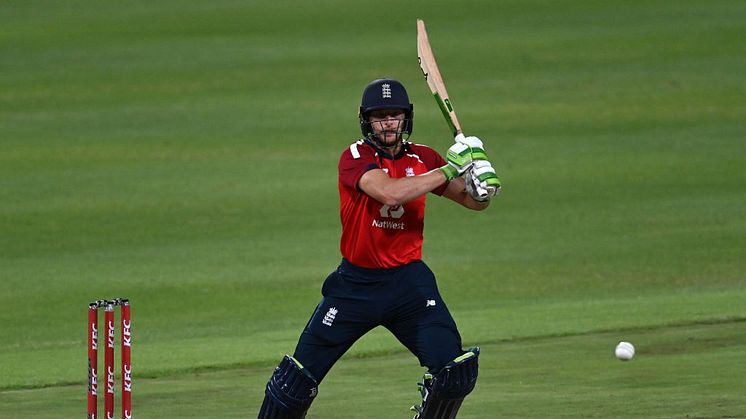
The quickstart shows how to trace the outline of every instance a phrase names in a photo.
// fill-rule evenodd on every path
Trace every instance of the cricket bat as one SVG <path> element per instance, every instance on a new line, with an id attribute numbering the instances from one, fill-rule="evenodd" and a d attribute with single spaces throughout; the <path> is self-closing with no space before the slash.
<path id="1" fill-rule="evenodd" d="M 454 137 L 462 133 L 462 130 L 439 70 L 431 47 L 428 38 L 423 19 L 417 19 L 417 48 L 419 64 L 428 85 Z"/>
<path id="2" fill-rule="evenodd" d="M 417 47 L 419 64 L 426 81 L 456 141 L 458 140 L 459 136 L 463 137 L 463 133 L 443 80 L 438 67 L 431 47 L 429 41 L 424 22 L 422 19 L 417 19 Z M 480 188 L 478 192 L 480 196 L 486 196 L 487 191 Z"/>

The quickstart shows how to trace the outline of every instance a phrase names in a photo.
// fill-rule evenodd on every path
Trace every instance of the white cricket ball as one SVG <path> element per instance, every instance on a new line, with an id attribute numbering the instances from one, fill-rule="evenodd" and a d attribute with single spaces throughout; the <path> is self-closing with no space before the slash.
<path id="1" fill-rule="evenodd" d="M 621 360 L 626 361 L 631 360 L 634 356 L 635 352 L 635 348 L 631 343 L 622 341 L 616 346 L 615 353 L 616 357 Z"/>

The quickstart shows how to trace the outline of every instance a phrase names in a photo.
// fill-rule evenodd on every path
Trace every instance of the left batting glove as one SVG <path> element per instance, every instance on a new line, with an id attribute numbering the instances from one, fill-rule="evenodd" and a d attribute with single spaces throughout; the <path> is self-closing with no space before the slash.
<path id="1" fill-rule="evenodd" d="M 485 160 L 474 161 L 472 166 L 466 175 L 465 180 L 465 187 L 468 194 L 476 201 L 483 202 L 487 201 L 501 192 L 501 182 L 497 176 L 495 171 L 490 162 Z"/>
<path id="2" fill-rule="evenodd" d="M 457 142 L 448 149 L 446 156 L 447 164 L 440 168 L 440 169 L 445 175 L 448 181 L 460 176 L 466 172 L 471 168 L 473 162 L 472 151 L 471 147 L 465 144 Z"/>

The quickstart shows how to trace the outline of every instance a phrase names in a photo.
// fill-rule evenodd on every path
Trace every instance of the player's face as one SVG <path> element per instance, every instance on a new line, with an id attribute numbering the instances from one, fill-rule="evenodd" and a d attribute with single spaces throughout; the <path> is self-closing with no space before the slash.
<path id="1" fill-rule="evenodd" d="M 396 145 L 401 137 L 404 126 L 405 112 L 399 109 L 386 109 L 373 111 L 369 114 L 369 119 L 374 133 L 382 145 Z"/>

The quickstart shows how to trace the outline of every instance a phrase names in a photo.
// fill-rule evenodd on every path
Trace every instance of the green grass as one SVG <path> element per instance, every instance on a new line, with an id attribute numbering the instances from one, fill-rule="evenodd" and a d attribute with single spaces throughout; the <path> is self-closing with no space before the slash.
<path id="1" fill-rule="evenodd" d="M 746 414 L 742 401 L 746 386 L 733 367 L 746 363 L 746 329 L 741 321 L 719 323 L 572 335 L 561 337 L 534 337 L 482 345 L 480 384 L 464 406 L 458 418 L 513 417 L 741 417 Z M 237 417 L 256 416 L 265 380 L 272 367 L 240 367 L 217 371 L 207 371 L 140 379 L 137 383 L 139 415 L 149 417 Z M 406 417 L 406 407 L 418 401 L 414 379 L 420 371 L 411 355 L 398 353 L 363 358 L 345 357 L 330 374 L 323 386 L 323 395 L 316 402 L 308 418 Z M 40 418 L 74 417 L 86 400 L 77 384 L 33 390 L 12 390 L 4 392 L 0 407 L 12 409 L 11 418 L 35 417 Z M 624 362 L 614 359 L 613 348 L 620 337 L 637 342 L 637 356 L 632 361 Z M 402 380 L 403 374 L 410 374 L 414 380 Z M 374 414 L 372 406 L 379 406 Z M 713 383 L 712 376 L 720 377 Z"/>
<path id="2" fill-rule="evenodd" d="M 403 80 L 416 107 L 415 140 L 444 151 L 452 140 L 416 65 L 415 18 L 422 17 L 465 131 L 481 136 L 504 182 L 504 193 L 486 213 L 468 213 L 444 200 L 429 198 L 424 254 L 468 344 L 484 346 L 479 385 L 458 417 L 743 417 L 746 301 L 746 102 L 746 5 L 738 1 L 646 1 L 614 2 L 550 1 L 381 2 L 359 6 L 335 0 L 312 2 L 275 1 L 149 2 L 12 0 L 0 4 L 0 316 L 0 418 L 73 417 L 85 411 L 85 305 L 94 298 L 126 296 L 132 300 L 134 328 L 135 413 L 142 417 L 242 417 L 255 415 L 266 380 L 283 353 L 290 351 L 320 295 L 321 280 L 339 261 L 336 165 L 339 153 L 359 135 L 355 110 L 366 82 L 384 75 Z M 389 334 L 376 331 L 359 342 L 326 379 L 308 417 L 406 417 L 422 370 Z M 624 364 L 610 356 L 617 340 L 635 342 L 639 355 Z"/>

